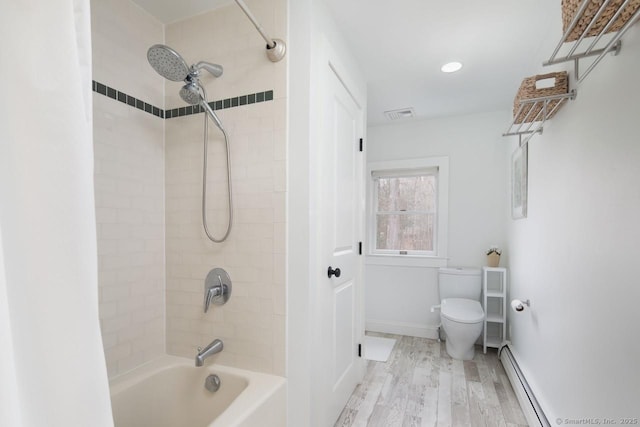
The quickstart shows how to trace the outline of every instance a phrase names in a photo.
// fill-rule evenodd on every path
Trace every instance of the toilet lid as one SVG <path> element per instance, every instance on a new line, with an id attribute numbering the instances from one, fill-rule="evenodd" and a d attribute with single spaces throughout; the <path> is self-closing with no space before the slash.
<path id="1" fill-rule="evenodd" d="M 484 312 L 479 302 L 474 300 L 458 298 L 449 298 L 441 301 L 441 315 L 452 321 L 463 323 L 476 323 L 481 322 L 484 318 Z"/>

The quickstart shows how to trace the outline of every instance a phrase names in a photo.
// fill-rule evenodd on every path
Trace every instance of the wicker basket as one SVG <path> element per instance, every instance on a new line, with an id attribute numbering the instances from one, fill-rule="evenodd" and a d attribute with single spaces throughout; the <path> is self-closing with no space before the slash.
<path id="1" fill-rule="evenodd" d="M 524 105 L 518 116 L 516 117 L 520 108 L 520 102 L 524 100 L 541 97 L 568 93 L 568 73 L 565 71 L 532 76 L 524 79 L 515 97 L 513 113 L 515 119 L 514 123 L 522 123 L 526 118 L 528 122 L 534 121 L 534 119 L 540 112 L 543 108 L 543 103 L 530 104 Z M 556 78 L 555 85 L 550 88 L 536 89 L 536 82 L 548 78 Z M 560 109 L 555 106 L 564 100 L 553 100 L 548 103 L 547 111 L 552 113 L 547 115 L 547 119 L 552 117 Z"/>
<path id="2" fill-rule="evenodd" d="M 567 42 L 577 40 L 584 32 L 603 4 L 604 0 L 562 0 L 563 35 L 567 31 L 579 8 L 582 1 L 588 1 L 589 3 L 573 29 L 566 39 Z M 624 0 L 612 0 L 588 32 L 586 36 L 595 36 L 601 33 L 604 28 L 610 21 L 624 2 Z M 612 25 L 607 29 L 607 33 L 618 31 L 629 21 L 640 6 L 640 0 L 631 0 L 624 9 Z"/>

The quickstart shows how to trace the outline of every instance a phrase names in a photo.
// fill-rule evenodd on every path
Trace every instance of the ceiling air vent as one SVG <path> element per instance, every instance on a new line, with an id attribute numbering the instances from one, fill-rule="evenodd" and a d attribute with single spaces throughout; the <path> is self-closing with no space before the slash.
<path id="1" fill-rule="evenodd" d="M 394 120 L 410 118 L 415 117 L 415 114 L 413 108 L 409 107 L 410 108 L 405 108 L 396 110 L 386 111 L 384 113 L 387 118 L 391 120 Z"/>

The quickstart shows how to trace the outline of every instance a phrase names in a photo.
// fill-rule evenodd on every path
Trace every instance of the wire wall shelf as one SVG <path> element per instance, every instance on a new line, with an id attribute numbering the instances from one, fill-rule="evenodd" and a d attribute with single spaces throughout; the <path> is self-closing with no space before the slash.
<path id="1" fill-rule="evenodd" d="M 595 13 L 587 13 L 588 6 L 593 7 L 595 2 L 591 0 L 583 0 L 576 12 L 558 44 L 549 59 L 542 64 L 545 66 L 574 61 L 574 74 L 578 83 L 582 82 L 593 69 L 597 66 L 607 53 L 618 54 L 622 47 L 621 38 L 640 16 L 640 8 L 637 9 L 618 31 L 612 31 L 624 16 L 628 8 L 637 7 L 637 0 L 624 0 L 620 5 L 620 0 L 604 0 Z M 596 57 L 581 74 L 579 65 L 582 59 Z M 566 52 L 560 53 L 564 43 L 572 43 Z M 588 20 L 585 15 L 592 15 Z"/>
<path id="2" fill-rule="evenodd" d="M 616 56 L 622 48 L 622 37 L 640 18 L 640 0 L 581 0 L 564 0 L 562 3 L 565 26 L 563 34 L 551 56 L 542 66 L 547 66 L 573 61 L 575 82 L 581 83 L 602 60 L 609 53 Z M 576 98 L 578 92 L 574 89 L 566 93 L 519 100 L 512 122 L 502 136 L 518 136 L 520 146 L 526 145 L 535 134 L 542 134 L 545 122 L 551 118 L 559 108 L 568 101 Z M 580 67 L 581 61 L 591 58 L 583 72 Z M 573 14 L 570 7 L 574 7 Z"/>
<path id="3" fill-rule="evenodd" d="M 520 139 L 520 146 L 526 144 L 535 134 L 542 133 L 545 122 L 568 100 L 574 100 L 578 94 L 575 89 L 568 93 L 528 99 L 520 101 L 518 109 L 513 119 L 503 136 L 518 136 Z"/>

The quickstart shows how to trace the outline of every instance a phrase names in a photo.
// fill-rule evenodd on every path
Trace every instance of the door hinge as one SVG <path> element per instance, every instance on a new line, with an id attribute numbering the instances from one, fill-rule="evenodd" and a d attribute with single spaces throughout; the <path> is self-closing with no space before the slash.
<path id="1" fill-rule="evenodd" d="M 358 344 L 358 357 L 362 357 L 362 344 Z"/>
<path id="2" fill-rule="evenodd" d="M 359 242 L 358 245 L 358 254 L 361 255 L 362 255 L 362 242 Z"/>
<path id="3" fill-rule="evenodd" d="M 363 138 L 360 138 L 359 141 L 359 151 L 362 152 L 363 150 Z"/>

